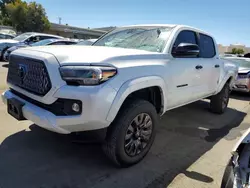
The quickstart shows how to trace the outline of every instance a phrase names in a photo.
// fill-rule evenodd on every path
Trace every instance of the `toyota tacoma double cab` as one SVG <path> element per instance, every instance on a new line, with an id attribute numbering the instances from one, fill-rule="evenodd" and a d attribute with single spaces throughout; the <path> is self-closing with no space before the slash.
<path id="1" fill-rule="evenodd" d="M 51 131 L 63 134 L 84 131 L 106 129 L 107 133 L 103 145 L 104 152 L 114 163 L 122 167 L 133 165 L 143 159 L 150 149 L 154 140 L 159 117 L 167 111 L 205 98 L 209 98 L 212 112 L 220 114 L 226 110 L 229 99 L 229 94 L 237 75 L 237 67 L 219 58 L 217 45 L 213 37 L 203 31 L 188 26 L 178 25 L 136 25 L 121 27 L 107 33 L 90 46 L 46 46 L 25 48 L 14 51 L 10 56 L 7 80 L 10 88 L 2 94 L 2 100 L 7 106 L 7 112 L 18 120 L 30 120 L 39 126 Z"/>

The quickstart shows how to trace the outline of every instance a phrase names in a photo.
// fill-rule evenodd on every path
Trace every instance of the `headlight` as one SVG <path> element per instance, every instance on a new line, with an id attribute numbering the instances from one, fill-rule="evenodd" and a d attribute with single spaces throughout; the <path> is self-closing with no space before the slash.
<path id="1" fill-rule="evenodd" d="M 112 77 L 116 75 L 117 71 L 116 68 L 112 67 L 110 67 L 104 66 L 106 67 L 98 66 L 65 66 L 59 68 L 62 79 L 66 81 L 69 85 L 97 85 L 102 83 L 106 81 Z"/>

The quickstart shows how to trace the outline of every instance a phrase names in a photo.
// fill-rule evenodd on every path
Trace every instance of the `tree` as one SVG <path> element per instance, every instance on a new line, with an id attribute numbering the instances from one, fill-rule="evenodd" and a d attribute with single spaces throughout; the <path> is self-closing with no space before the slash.
<path id="1" fill-rule="evenodd" d="M 8 15 L 6 10 L 5 5 L 9 3 L 12 3 L 16 0 L 0 0 L 0 25 L 12 25 L 11 22 L 11 21 Z"/>
<path id="2" fill-rule="evenodd" d="M 25 26 L 27 17 L 28 6 L 26 2 L 22 2 L 21 0 L 17 0 L 13 3 L 10 3 L 6 5 L 5 4 L 6 11 L 8 15 L 10 20 L 11 20 L 12 25 L 16 30 L 24 32 L 23 31 L 25 30 Z"/>
<path id="3" fill-rule="evenodd" d="M 41 32 L 47 29 L 49 29 L 50 25 L 50 23 L 47 18 L 45 10 L 42 6 L 41 4 L 37 4 L 36 2 L 32 2 L 28 4 L 27 18 L 26 23 L 27 21 L 27 29 L 31 31 L 37 31 Z"/>
<path id="4" fill-rule="evenodd" d="M 32 2 L 28 3 L 24 1 L 20 0 L 15 0 L 15 2 L 10 3 L 6 5 L 5 4 L 6 11 L 11 21 L 13 27 L 18 31 L 24 32 L 29 31 L 34 31 L 41 32 L 49 28 L 50 24 L 46 15 L 45 9 L 43 8 L 41 4 L 37 4 L 36 2 Z"/>
<path id="5" fill-rule="evenodd" d="M 15 2 L 15 0 L 0 0 L 0 7 L 1 15 L 6 16 L 6 12 L 5 5 L 11 3 Z"/>
<path id="6" fill-rule="evenodd" d="M 233 48 L 231 53 L 234 54 L 244 54 L 244 50 L 240 48 Z"/>
<path id="7" fill-rule="evenodd" d="M 244 54 L 244 50 L 242 49 L 237 49 L 237 54 Z"/>
<path id="8" fill-rule="evenodd" d="M 232 54 L 237 54 L 237 48 L 233 48 L 232 50 Z"/>

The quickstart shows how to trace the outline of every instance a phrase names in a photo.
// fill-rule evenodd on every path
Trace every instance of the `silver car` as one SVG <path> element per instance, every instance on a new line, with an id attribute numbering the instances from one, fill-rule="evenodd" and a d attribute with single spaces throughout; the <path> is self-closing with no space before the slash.
<path id="1" fill-rule="evenodd" d="M 250 94 L 250 58 L 234 57 L 223 57 L 223 59 L 229 60 L 235 64 L 239 66 L 237 81 L 235 83 L 233 90 L 238 91 L 249 92 Z"/>

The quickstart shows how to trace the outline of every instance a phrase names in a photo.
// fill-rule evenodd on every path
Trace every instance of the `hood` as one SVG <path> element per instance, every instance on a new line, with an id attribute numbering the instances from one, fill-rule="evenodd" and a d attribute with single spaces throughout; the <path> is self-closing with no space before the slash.
<path id="1" fill-rule="evenodd" d="M 15 45 L 7 49 L 7 51 L 11 52 L 17 49 L 22 48 L 28 47 L 28 45 L 22 44 L 18 45 L 20 44 L 16 45 Z"/>
<path id="2" fill-rule="evenodd" d="M 131 60 L 131 56 L 136 56 L 135 58 L 139 56 L 143 56 L 145 58 L 146 55 L 159 55 L 160 53 L 144 51 L 144 50 L 127 49 L 121 48 L 106 47 L 96 46 L 90 46 L 66 45 L 64 46 L 48 46 L 30 47 L 18 50 L 20 53 L 21 51 L 20 50 L 38 51 L 41 52 L 52 54 L 55 56 L 61 65 L 87 64 L 98 63 L 111 63 L 111 61 L 120 60 L 126 60 L 127 56 L 129 55 Z"/>
<path id="3" fill-rule="evenodd" d="M 29 47 L 30 45 L 23 43 L 19 43 L 15 46 L 18 47 Z"/>
<path id="4" fill-rule="evenodd" d="M 0 39 L 0 44 L 3 43 L 19 43 L 19 41 L 11 39 Z"/>
<path id="5" fill-rule="evenodd" d="M 239 67 L 239 68 L 238 72 L 241 73 L 246 73 L 250 72 L 250 67 Z"/>

